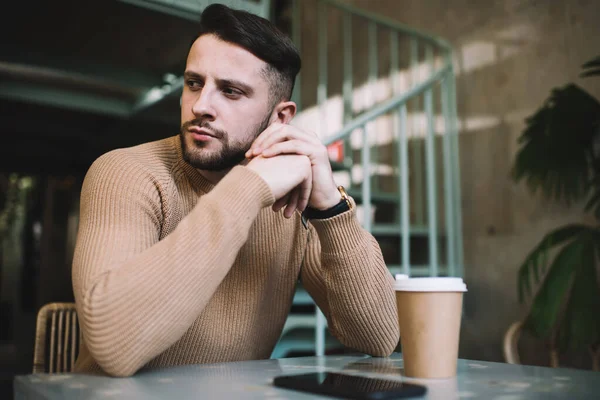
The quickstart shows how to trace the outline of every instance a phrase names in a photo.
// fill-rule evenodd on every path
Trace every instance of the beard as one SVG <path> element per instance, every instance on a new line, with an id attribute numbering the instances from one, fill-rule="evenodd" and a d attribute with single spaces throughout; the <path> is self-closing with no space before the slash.
<path id="1" fill-rule="evenodd" d="M 228 132 L 216 129 L 209 124 L 205 119 L 197 118 L 186 122 L 181 126 L 180 133 L 180 137 L 183 159 L 189 164 L 197 169 L 209 171 L 221 171 L 230 169 L 239 164 L 245 159 L 245 154 L 250 148 L 255 139 L 268 127 L 271 112 L 268 112 L 262 121 L 249 130 L 249 134 L 244 135 L 245 140 L 234 142 L 230 142 Z M 218 140 L 221 144 L 221 150 L 208 150 L 204 148 L 211 144 L 192 140 L 191 146 L 186 140 L 186 136 L 190 127 L 195 126 L 210 130 L 214 135 L 214 140 Z"/>

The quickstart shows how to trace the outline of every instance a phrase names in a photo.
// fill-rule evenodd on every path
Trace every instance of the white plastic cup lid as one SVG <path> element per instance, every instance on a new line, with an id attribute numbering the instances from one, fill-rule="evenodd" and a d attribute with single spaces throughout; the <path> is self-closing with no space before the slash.
<path id="1" fill-rule="evenodd" d="M 450 277 L 425 277 L 423 278 L 419 278 L 397 279 L 393 286 L 396 291 L 423 292 L 466 292 L 467 288 L 462 278 Z"/>

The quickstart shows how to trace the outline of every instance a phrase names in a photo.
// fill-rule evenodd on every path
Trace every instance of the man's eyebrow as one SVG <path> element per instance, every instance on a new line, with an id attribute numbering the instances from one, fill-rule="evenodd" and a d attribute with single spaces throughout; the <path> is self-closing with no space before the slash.
<path id="1" fill-rule="evenodd" d="M 195 72 L 191 71 L 185 71 L 184 74 L 184 78 L 192 78 L 201 79 L 202 77 L 201 75 Z"/>
<path id="2" fill-rule="evenodd" d="M 254 93 L 254 89 L 250 86 L 249 85 L 237 80 L 229 79 L 218 79 L 217 81 L 218 85 L 222 87 L 225 86 L 232 86 L 237 88 L 244 92 L 246 96 L 251 97 Z"/>

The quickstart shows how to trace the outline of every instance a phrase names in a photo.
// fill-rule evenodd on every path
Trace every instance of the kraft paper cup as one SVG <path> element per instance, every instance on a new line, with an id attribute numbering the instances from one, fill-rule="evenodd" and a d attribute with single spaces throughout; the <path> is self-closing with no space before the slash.
<path id="1" fill-rule="evenodd" d="M 395 287 L 398 310 L 398 317 L 405 374 L 406 376 L 418 378 L 449 378 L 456 376 L 463 293 L 467 291 L 466 286 L 461 278 L 448 278 L 444 277 L 426 278 L 409 278 L 401 277 L 395 281 Z"/>

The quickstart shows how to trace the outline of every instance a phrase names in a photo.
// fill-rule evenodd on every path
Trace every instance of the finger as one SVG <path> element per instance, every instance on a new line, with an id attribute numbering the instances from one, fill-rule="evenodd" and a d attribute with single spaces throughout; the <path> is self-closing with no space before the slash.
<path id="1" fill-rule="evenodd" d="M 289 139 L 287 129 L 283 129 L 283 125 L 278 129 L 274 129 L 260 136 L 251 147 L 250 151 L 252 152 L 252 155 L 257 155 L 261 153 L 264 149 L 275 143 L 287 140 Z"/>
<path id="2" fill-rule="evenodd" d="M 310 197 L 312 190 L 312 176 L 309 176 L 301 183 L 300 188 L 300 192 L 298 204 L 297 208 L 302 212 L 305 210 L 308 205 Z"/>
<path id="3" fill-rule="evenodd" d="M 273 205 L 272 207 L 273 211 L 277 212 L 283 208 L 288 202 L 288 200 L 290 195 L 289 193 L 284 196 L 276 201 Z"/>
<path id="4" fill-rule="evenodd" d="M 297 207 L 300 194 L 300 190 L 297 186 L 295 189 L 293 189 L 291 193 L 287 204 L 284 213 L 284 217 L 287 218 L 291 218 L 293 215 Z"/>
<path id="5" fill-rule="evenodd" d="M 322 144 L 318 138 L 293 127 L 282 125 L 282 129 L 271 131 L 252 146 L 251 151 L 254 156 L 261 154 L 265 150 L 277 143 L 295 140 L 303 141 L 311 144 L 317 146 L 317 145 L 322 146 Z"/>
<path id="6" fill-rule="evenodd" d="M 280 142 L 286 141 L 297 140 L 303 141 L 315 145 L 321 145 L 322 147 L 322 142 L 318 138 L 307 133 L 301 130 L 297 129 L 293 127 L 289 127 L 274 132 L 267 137 L 264 138 L 259 147 L 264 150 L 270 147 L 274 144 Z"/>
<path id="7" fill-rule="evenodd" d="M 249 149 L 246 153 L 246 157 L 252 157 L 254 149 L 258 148 L 263 143 L 266 138 L 270 136 L 274 133 L 282 129 L 284 125 L 280 123 L 272 123 L 261 133 L 259 135 L 254 141 Z"/>
<path id="8" fill-rule="evenodd" d="M 316 151 L 315 145 L 299 140 L 291 140 L 289 141 L 281 142 L 274 144 L 270 147 L 266 148 L 262 151 L 261 156 L 267 158 L 276 156 L 282 154 L 292 154 L 303 155 L 308 156 L 311 160 L 314 156 Z"/>

